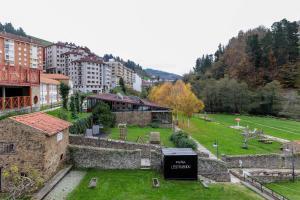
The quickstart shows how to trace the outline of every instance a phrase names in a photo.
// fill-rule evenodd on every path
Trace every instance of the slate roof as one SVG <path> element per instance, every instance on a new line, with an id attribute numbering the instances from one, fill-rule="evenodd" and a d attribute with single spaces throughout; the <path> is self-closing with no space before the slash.
<path id="1" fill-rule="evenodd" d="M 68 122 L 63 120 L 41 112 L 37 112 L 33 113 L 22 115 L 11 117 L 9 118 L 15 121 L 31 127 L 35 129 L 39 130 L 43 132 L 48 136 L 52 136 L 66 129 L 72 124 Z"/>

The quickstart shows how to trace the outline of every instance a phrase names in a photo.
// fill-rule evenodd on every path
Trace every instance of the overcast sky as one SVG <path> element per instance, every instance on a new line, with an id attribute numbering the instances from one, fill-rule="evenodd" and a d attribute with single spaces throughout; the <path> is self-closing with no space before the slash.
<path id="1" fill-rule="evenodd" d="M 194 65 L 196 58 L 207 53 L 214 53 L 219 43 L 226 44 L 232 36 L 236 36 L 239 30 L 247 30 L 262 25 L 269 27 L 276 21 L 286 18 L 291 21 L 300 20 L 300 0 L 294 0 L 176 0 L 49 0 L 1 0 L 0 22 L 11 22 L 17 27 L 21 26 L 27 34 L 39 37 L 53 42 L 60 41 L 73 42 L 79 45 L 87 46 L 94 52 L 101 56 L 106 53 L 111 53 L 126 59 L 130 59 L 144 66 L 180 74 L 189 72 Z"/>

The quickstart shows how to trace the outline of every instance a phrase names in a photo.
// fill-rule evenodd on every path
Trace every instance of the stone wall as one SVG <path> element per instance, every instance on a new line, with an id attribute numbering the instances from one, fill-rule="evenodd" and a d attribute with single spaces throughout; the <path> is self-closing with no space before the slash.
<path id="1" fill-rule="evenodd" d="M 113 149 L 93 147 L 87 146 L 73 145 L 69 145 L 70 158 L 74 166 L 80 168 L 88 168 L 111 169 L 139 169 L 141 164 L 141 149 L 131 150 Z"/>
<path id="2" fill-rule="evenodd" d="M 93 137 L 86 137 L 79 135 L 71 135 L 69 136 L 70 144 L 77 145 L 82 145 L 94 147 L 106 148 L 119 149 L 128 150 L 132 150 L 141 149 L 142 157 L 145 158 L 149 158 L 150 156 L 150 151 L 153 150 L 159 152 L 161 151 L 161 147 L 158 145 L 146 144 L 142 144 L 133 142 L 123 141 L 108 139 Z"/>
<path id="3" fill-rule="evenodd" d="M 126 111 L 122 112 L 114 112 L 114 113 L 116 117 L 116 124 L 121 123 L 125 123 L 129 125 L 136 125 L 145 126 L 151 123 L 152 121 L 152 115 L 151 111 Z"/>
<path id="4" fill-rule="evenodd" d="M 215 159 L 208 158 L 202 157 L 198 157 L 198 174 L 218 182 L 228 182 L 230 181 L 230 177 L 228 169 L 225 162 Z"/>
<path id="5" fill-rule="evenodd" d="M 290 155 L 278 154 L 263 154 L 259 155 L 248 155 L 228 156 L 222 156 L 222 160 L 226 163 L 229 168 L 240 168 L 240 161 L 242 161 L 242 168 L 261 168 L 272 169 L 291 168 L 292 166 L 292 156 Z M 300 169 L 300 154 L 296 154 L 295 157 L 295 167 L 299 169 Z"/>

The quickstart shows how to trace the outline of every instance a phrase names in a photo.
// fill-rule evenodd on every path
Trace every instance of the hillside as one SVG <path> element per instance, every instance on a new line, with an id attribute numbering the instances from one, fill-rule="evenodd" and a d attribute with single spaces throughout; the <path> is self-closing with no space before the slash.
<path id="1" fill-rule="evenodd" d="M 183 78 L 179 75 L 163 71 L 162 71 L 148 68 L 144 70 L 146 71 L 146 73 L 152 77 L 158 78 L 164 80 L 176 80 L 181 79 Z"/>

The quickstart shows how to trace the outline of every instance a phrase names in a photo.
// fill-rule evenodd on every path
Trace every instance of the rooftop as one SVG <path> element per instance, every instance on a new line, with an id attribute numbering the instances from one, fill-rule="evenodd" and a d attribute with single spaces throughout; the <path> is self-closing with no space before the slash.
<path id="1" fill-rule="evenodd" d="M 44 75 L 46 74 L 40 74 L 40 82 L 42 83 L 55 85 L 59 85 L 60 84 L 59 81 L 49 78 L 46 76 Z"/>
<path id="2" fill-rule="evenodd" d="M 162 151 L 163 155 L 197 155 L 197 153 L 190 148 L 163 148 Z"/>
<path id="3" fill-rule="evenodd" d="M 49 79 L 62 80 L 69 80 L 70 78 L 69 77 L 62 74 L 49 74 L 43 73 L 42 76 Z"/>
<path id="4" fill-rule="evenodd" d="M 105 101 L 110 101 L 117 102 L 128 103 L 136 105 L 141 105 L 153 107 L 162 108 L 167 108 L 149 101 L 145 99 L 142 99 L 138 97 L 134 96 L 127 96 L 119 94 L 101 93 L 103 94 L 98 94 L 89 96 L 88 98 L 93 99 L 99 99 Z"/>
<path id="5" fill-rule="evenodd" d="M 21 36 L 10 33 L 4 32 L 0 32 L 0 37 L 6 38 L 19 41 L 33 44 L 40 46 L 45 46 L 42 43 L 28 36 L 28 37 Z"/>
<path id="6" fill-rule="evenodd" d="M 52 116 L 41 112 L 36 112 L 34 113 L 33 113 L 22 115 L 11 117 L 9 118 L 15 121 L 31 127 L 35 129 L 39 130 L 45 133 L 45 135 L 50 136 L 57 134 L 57 133 L 66 129 L 72 124 L 68 122 Z"/>

